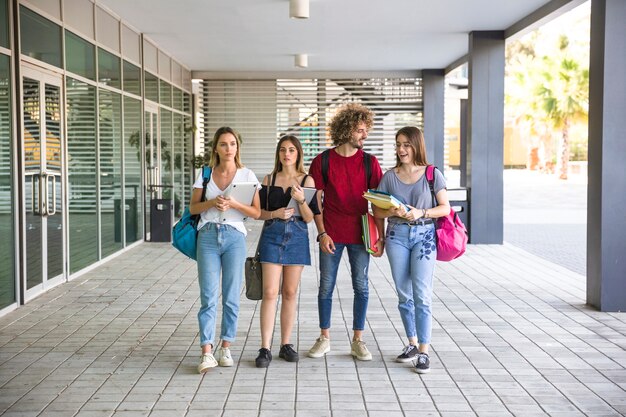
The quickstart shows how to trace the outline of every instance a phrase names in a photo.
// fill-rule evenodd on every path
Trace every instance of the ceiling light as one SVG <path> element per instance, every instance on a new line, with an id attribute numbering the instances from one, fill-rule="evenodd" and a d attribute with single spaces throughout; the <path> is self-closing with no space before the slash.
<path id="1" fill-rule="evenodd" d="M 296 67 L 301 68 L 307 68 L 308 66 L 308 55 L 306 54 L 296 54 L 295 57 L 295 61 L 294 63 Z"/>
<path id="2" fill-rule="evenodd" d="M 309 0 L 290 0 L 290 18 L 303 19 L 309 19 Z"/>

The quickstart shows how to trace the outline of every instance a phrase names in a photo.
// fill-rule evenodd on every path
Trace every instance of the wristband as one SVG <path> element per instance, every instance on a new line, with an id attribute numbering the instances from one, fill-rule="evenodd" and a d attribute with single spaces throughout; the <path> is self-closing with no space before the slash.
<path id="1" fill-rule="evenodd" d="M 319 233 L 316 240 L 318 241 L 316 242 L 320 242 L 321 238 L 325 235 L 327 235 L 327 232 L 324 231 L 324 232 Z"/>
<path id="2" fill-rule="evenodd" d="M 297 201 L 296 199 L 296 201 L 298 205 L 302 205 L 306 203 L 306 199 L 301 200 L 303 201 Z"/>

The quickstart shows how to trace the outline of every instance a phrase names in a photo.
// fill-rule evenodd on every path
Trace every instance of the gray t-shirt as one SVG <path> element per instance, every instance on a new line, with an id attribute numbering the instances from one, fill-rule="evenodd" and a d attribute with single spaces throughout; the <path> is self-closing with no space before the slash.
<path id="1" fill-rule="evenodd" d="M 385 172 L 377 190 L 391 194 L 403 203 L 408 204 L 418 209 L 427 209 L 433 207 L 431 192 L 425 174 L 414 183 L 408 184 L 401 182 L 396 173 L 394 168 Z M 446 188 L 446 182 L 442 173 L 438 169 L 434 169 L 434 189 L 436 194 L 441 190 Z M 396 217 L 390 217 L 388 221 L 392 222 L 407 221 Z"/>

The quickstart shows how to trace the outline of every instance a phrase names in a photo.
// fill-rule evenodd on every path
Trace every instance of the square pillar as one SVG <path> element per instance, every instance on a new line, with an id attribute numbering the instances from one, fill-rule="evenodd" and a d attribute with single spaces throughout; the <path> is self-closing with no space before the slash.
<path id="1" fill-rule="evenodd" d="M 470 221 L 471 225 L 470 240 L 477 244 L 503 244 L 503 144 L 504 122 L 504 84 L 505 44 L 503 31 L 476 31 L 470 33 L 468 63 L 469 74 L 467 143 L 466 152 L 466 182 L 470 190 Z"/>
<path id="2" fill-rule="evenodd" d="M 428 69 L 422 71 L 424 114 L 424 136 L 428 161 L 436 166 L 443 172 L 444 168 L 444 102 L 445 80 L 445 71 L 442 69 Z"/>
<path id="3" fill-rule="evenodd" d="M 623 73 L 626 66 L 626 2 L 622 0 L 592 0 L 591 19 L 589 117 L 588 155 L 587 230 L 587 303 L 603 311 L 611 312 L 626 311 L 626 240 L 623 236 L 626 231 L 626 176 L 623 171 L 626 160 L 626 142 L 623 135 L 626 130 L 626 78 Z"/>

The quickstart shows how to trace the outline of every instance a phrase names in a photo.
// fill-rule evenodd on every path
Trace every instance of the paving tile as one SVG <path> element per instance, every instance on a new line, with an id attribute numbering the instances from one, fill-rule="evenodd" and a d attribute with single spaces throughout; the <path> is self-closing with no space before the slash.
<path id="1" fill-rule="evenodd" d="M 332 351 L 323 359 L 306 358 L 306 351 L 319 334 L 317 319 L 317 266 L 305 268 L 299 299 L 299 315 L 291 337 L 302 357 L 296 365 L 276 359 L 268 369 L 256 369 L 253 362 L 260 344 L 259 305 L 242 297 L 239 328 L 232 350 L 236 365 L 231 368 L 216 368 L 201 376 L 195 372 L 199 354 L 197 321 L 198 297 L 194 262 L 179 256 L 169 244 L 142 244 L 77 278 L 46 293 L 0 319 L 0 412 L 3 416 L 41 415 L 110 416 L 205 416 L 386 417 L 418 414 L 422 416 L 605 416 L 626 414 L 626 313 L 601 313 L 585 307 L 585 278 L 511 245 L 470 245 L 466 255 L 451 263 L 437 265 L 435 275 L 432 371 L 427 376 L 414 373 L 410 364 L 397 364 L 394 359 L 406 343 L 387 258 L 372 259 L 370 270 L 370 301 L 365 339 L 375 359 L 368 362 L 355 361 L 349 354 L 353 294 L 349 279 L 338 281 L 332 317 Z M 256 240 L 260 228 L 251 224 L 249 243 Z M 346 258 L 340 264 L 340 277 L 349 276 Z M 218 331 L 222 311 L 218 308 Z"/>

